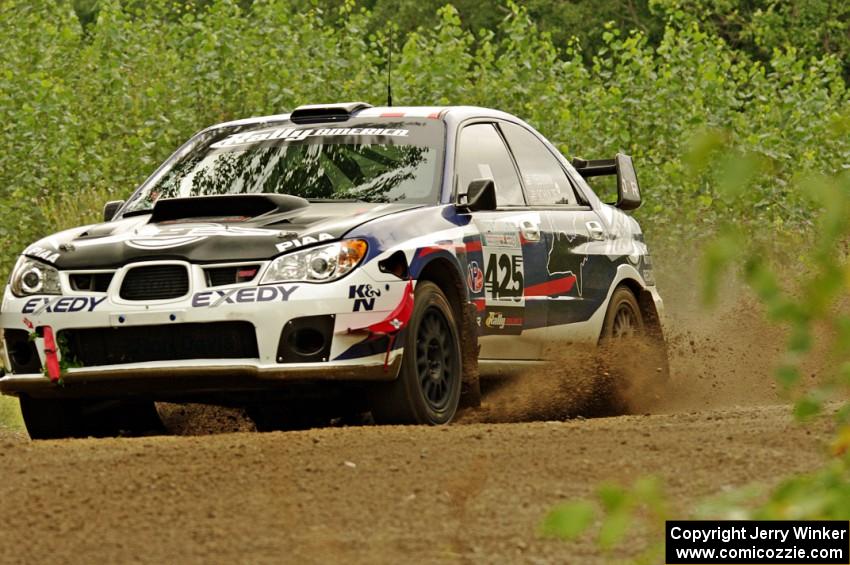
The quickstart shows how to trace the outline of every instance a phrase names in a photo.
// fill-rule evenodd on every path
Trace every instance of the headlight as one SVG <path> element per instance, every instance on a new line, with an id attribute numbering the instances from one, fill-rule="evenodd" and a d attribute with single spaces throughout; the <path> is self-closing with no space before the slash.
<path id="1" fill-rule="evenodd" d="M 326 282 L 340 278 L 355 268 L 365 256 L 368 247 L 366 242 L 362 240 L 344 240 L 333 244 L 325 245 L 283 255 L 273 260 L 266 270 L 259 284 L 300 281 L 311 282 Z"/>
<path id="2" fill-rule="evenodd" d="M 58 269 L 44 263 L 22 256 L 18 261 L 13 271 L 10 283 L 12 292 L 16 296 L 21 297 L 38 294 L 61 294 Z"/>

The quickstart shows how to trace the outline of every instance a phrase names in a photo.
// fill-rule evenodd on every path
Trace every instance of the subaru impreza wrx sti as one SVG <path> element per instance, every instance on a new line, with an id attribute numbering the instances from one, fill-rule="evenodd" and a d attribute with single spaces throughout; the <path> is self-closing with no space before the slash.
<path id="1" fill-rule="evenodd" d="M 451 421 L 462 398 L 477 402 L 479 377 L 522 371 L 551 357 L 564 344 L 642 333 L 661 339 L 662 302 L 655 288 L 650 257 L 637 221 L 625 212 L 641 205 L 640 191 L 630 157 L 620 154 L 609 160 L 569 160 L 528 124 L 508 113 L 473 107 L 372 107 L 364 102 L 300 107 L 288 114 L 229 122 L 202 130 L 180 148 L 125 201 L 108 202 L 102 223 L 66 230 L 33 243 L 19 258 L 4 292 L 0 316 L 5 374 L 0 380 L 0 392 L 19 396 L 24 420 L 32 437 L 60 437 L 149 426 L 155 401 L 196 401 L 246 406 L 259 423 L 318 413 L 329 406 L 364 405 L 378 422 L 441 424 Z M 618 195 L 615 205 L 603 204 L 585 179 L 600 175 L 616 175 Z"/>

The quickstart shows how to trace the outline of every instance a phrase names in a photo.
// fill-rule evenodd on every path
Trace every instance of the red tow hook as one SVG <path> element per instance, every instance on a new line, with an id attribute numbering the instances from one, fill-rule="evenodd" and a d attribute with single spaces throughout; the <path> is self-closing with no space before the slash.
<path id="1" fill-rule="evenodd" d="M 57 383 L 60 379 L 61 373 L 53 330 L 50 326 L 42 326 L 42 330 L 44 342 L 44 350 L 46 359 L 47 371 L 48 376 L 53 383 Z"/>

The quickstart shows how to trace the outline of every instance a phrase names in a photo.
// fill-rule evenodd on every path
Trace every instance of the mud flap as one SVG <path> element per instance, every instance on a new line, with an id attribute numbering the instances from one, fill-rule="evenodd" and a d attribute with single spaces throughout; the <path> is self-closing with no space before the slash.
<path id="1" fill-rule="evenodd" d="M 478 364 L 479 347 L 478 342 L 478 333 L 479 329 L 476 322 L 477 312 L 474 303 L 466 303 L 464 307 L 460 324 L 462 373 L 461 394 L 459 404 L 461 408 L 479 407 L 481 403 L 481 397 Z"/>

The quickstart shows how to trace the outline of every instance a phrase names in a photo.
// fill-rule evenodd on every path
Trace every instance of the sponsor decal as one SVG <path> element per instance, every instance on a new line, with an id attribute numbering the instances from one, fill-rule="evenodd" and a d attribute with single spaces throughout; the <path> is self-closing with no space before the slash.
<path id="1" fill-rule="evenodd" d="M 484 274 L 477 261 L 469 261 L 468 266 L 467 283 L 470 290 L 474 293 L 478 293 L 482 291 L 484 284 Z"/>
<path id="2" fill-rule="evenodd" d="M 516 248 L 520 247 L 520 241 L 517 233 L 511 232 L 505 232 L 497 233 L 489 232 L 491 233 L 482 234 L 483 240 L 483 245 L 493 247 L 499 247 Z"/>
<path id="3" fill-rule="evenodd" d="M 53 264 L 59 258 L 60 254 L 57 252 L 38 246 L 32 246 L 26 250 L 24 254 L 30 256 L 35 257 L 49 263 Z"/>
<path id="4" fill-rule="evenodd" d="M 24 305 L 22 309 L 22 314 L 33 314 L 37 315 L 43 312 L 52 313 L 61 313 L 92 312 L 102 303 L 106 300 L 106 297 L 91 297 L 87 296 L 75 297 L 64 297 L 60 296 L 55 298 L 42 297 L 30 298 Z"/>
<path id="5" fill-rule="evenodd" d="M 211 145 L 211 149 L 217 149 L 277 140 L 288 141 L 302 141 L 310 137 L 349 136 L 375 136 L 408 137 L 409 133 L 408 129 L 382 128 L 331 128 L 309 129 L 283 128 L 252 132 L 237 133 Z"/>
<path id="6" fill-rule="evenodd" d="M 320 233 L 317 237 L 309 236 L 304 236 L 302 239 L 294 238 L 276 245 L 277 251 L 282 252 L 286 251 L 307 245 L 329 240 L 333 240 L 334 238 L 331 234 L 325 233 Z"/>
<path id="7" fill-rule="evenodd" d="M 503 330 L 507 327 L 522 327 L 523 323 L 523 318 L 519 316 L 505 316 L 501 311 L 489 311 L 486 319 L 484 323 L 487 328 Z"/>
<path id="8" fill-rule="evenodd" d="M 268 286 L 250 287 L 222 290 L 206 291 L 195 293 L 192 298 L 192 307 L 203 307 L 214 308 L 224 304 L 236 304 L 270 302 L 284 302 L 288 301 L 293 292 L 298 289 L 298 285 L 291 286 L 279 285 L 270 285 Z"/>
<path id="9" fill-rule="evenodd" d="M 372 311 L 374 308 L 376 297 L 381 297 L 381 289 L 373 288 L 371 284 L 349 285 L 349 299 L 354 299 L 353 312 L 364 311 Z"/>

